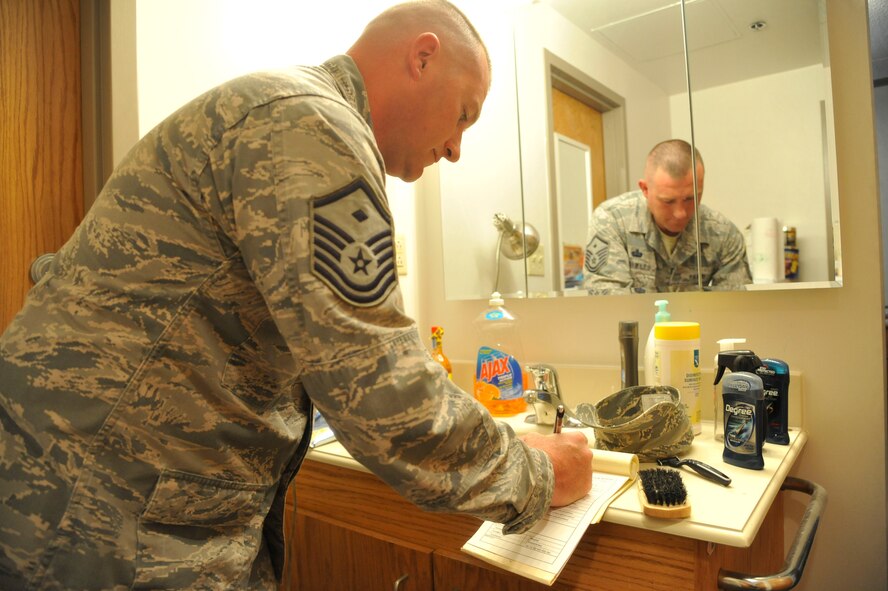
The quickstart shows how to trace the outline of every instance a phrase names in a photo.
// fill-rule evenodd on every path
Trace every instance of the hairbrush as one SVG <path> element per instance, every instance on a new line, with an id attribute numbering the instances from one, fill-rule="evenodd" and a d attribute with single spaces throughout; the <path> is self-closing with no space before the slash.
<path id="1" fill-rule="evenodd" d="M 654 468 L 639 471 L 639 498 L 645 514 L 653 517 L 670 518 L 684 518 L 690 515 L 691 507 L 688 501 L 687 491 L 684 485 L 679 471 L 666 468 Z"/>

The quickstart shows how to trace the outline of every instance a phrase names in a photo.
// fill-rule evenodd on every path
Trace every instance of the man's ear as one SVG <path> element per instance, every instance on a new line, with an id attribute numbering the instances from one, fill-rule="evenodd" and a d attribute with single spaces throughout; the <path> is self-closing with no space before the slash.
<path id="1" fill-rule="evenodd" d="M 648 192 L 648 186 L 645 180 L 641 178 L 638 182 L 638 186 L 645 196 L 647 196 Z"/>
<path id="2" fill-rule="evenodd" d="M 429 32 L 425 32 L 416 37 L 411 45 L 410 52 L 410 74 L 413 79 L 418 80 L 422 75 L 430 63 L 439 55 L 440 49 L 440 39 L 433 33 Z"/>

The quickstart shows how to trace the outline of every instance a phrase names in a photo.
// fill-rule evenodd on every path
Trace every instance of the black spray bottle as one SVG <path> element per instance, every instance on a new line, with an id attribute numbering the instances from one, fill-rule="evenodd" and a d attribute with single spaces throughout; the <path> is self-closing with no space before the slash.
<path id="1" fill-rule="evenodd" d="M 728 463 L 740 467 L 759 470 L 764 468 L 762 449 L 765 435 L 763 383 L 759 375 L 741 370 L 726 377 L 722 386 L 724 405 L 724 443 L 723 460 Z"/>
<path id="2" fill-rule="evenodd" d="M 788 363 L 778 359 L 766 358 L 761 360 L 763 365 L 755 369 L 755 373 L 762 379 L 764 391 L 764 398 L 766 433 L 765 442 L 783 445 L 789 445 L 788 424 L 788 393 L 790 377 Z"/>

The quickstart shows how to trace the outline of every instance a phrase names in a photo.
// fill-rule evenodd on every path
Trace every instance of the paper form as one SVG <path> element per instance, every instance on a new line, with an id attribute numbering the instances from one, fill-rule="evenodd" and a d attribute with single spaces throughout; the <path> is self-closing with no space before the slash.
<path id="1" fill-rule="evenodd" d="M 568 506 L 549 510 L 544 517 L 529 530 L 521 534 L 503 535 L 501 524 L 486 521 L 464 546 L 462 550 L 485 561 L 544 584 L 551 585 L 559 575 L 584 534 L 589 524 L 599 522 L 610 503 L 619 493 L 630 485 L 637 475 L 638 462 L 636 456 L 629 454 L 620 454 L 627 457 L 617 463 L 624 464 L 626 475 L 594 470 L 592 488 L 586 496 Z M 596 456 L 604 452 L 596 450 Z"/>

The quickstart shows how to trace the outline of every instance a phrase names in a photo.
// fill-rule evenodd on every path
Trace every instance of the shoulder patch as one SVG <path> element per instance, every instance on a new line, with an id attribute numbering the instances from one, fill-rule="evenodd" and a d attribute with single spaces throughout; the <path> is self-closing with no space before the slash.
<path id="1" fill-rule="evenodd" d="M 397 283 L 395 268 L 391 215 L 365 179 L 359 178 L 340 189 L 311 201 L 311 269 L 313 274 L 331 288 L 342 299 L 355 306 L 368 307 L 378 305 L 394 288 Z"/>
<path id="2" fill-rule="evenodd" d="M 586 270 L 597 273 L 607 261 L 609 248 L 609 244 L 596 235 L 587 246 L 585 254 L 585 266 Z"/>

